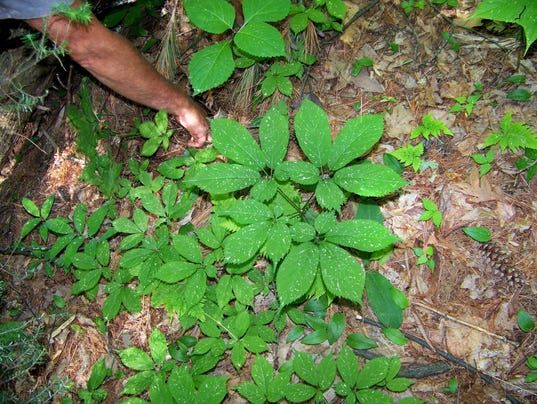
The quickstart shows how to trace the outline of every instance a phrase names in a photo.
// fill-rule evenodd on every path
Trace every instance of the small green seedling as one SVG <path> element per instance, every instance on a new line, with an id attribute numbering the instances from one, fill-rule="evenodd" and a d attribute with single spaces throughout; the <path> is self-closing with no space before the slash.
<path id="1" fill-rule="evenodd" d="M 80 6 L 76 8 L 72 8 L 70 4 L 66 3 L 59 3 L 52 8 L 53 14 L 59 14 L 63 15 L 73 22 L 88 25 L 91 21 L 93 15 L 91 11 L 91 5 L 87 2 L 83 2 Z"/>
<path id="2" fill-rule="evenodd" d="M 423 10 L 424 9 L 426 5 L 426 1 L 424 0 L 405 0 L 401 2 L 401 6 L 406 14 L 409 14 L 415 9 Z"/>
<path id="3" fill-rule="evenodd" d="M 440 32 L 441 36 L 444 41 L 450 45 L 455 52 L 459 52 L 460 47 L 459 43 L 456 40 L 453 34 L 448 32 L 442 31 Z"/>
<path id="4" fill-rule="evenodd" d="M 400 45 L 395 42 L 388 42 L 388 45 L 393 53 L 398 53 L 400 50 Z"/>
<path id="5" fill-rule="evenodd" d="M 438 138 L 442 134 L 453 136 L 453 134 L 449 128 L 447 127 L 445 123 L 439 120 L 435 120 L 431 113 L 422 118 L 422 125 L 417 126 L 411 133 L 410 139 L 414 139 L 423 136 L 427 141 L 431 135 L 432 136 Z"/>
<path id="6" fill-rule="evenodd" d="M 92 404 L 95 402 L 101 402 L 106 399 L 108 394 L 106 390 L 100 388 L 103 383 L 107 377 L 112 375 L 112 370 L 106 366 L 104 359 L 101 359 L 94 364 L 94 365 L 89 379 L 87 383 L 87 388 L 85 389 L 78 390 L 78 395 L 81 400 L 86 404 Z"/>
<path id="7" fill-rule="evenodd" d="M 431 200 L 427 198 L 422 198 L 422 204 L 425 210 L 422 214 L 419 219 L 421 221 L 432 220 L 435 226 L 438 228 L 442 225 L 442 213 L 438 209 L 436 204 Z"/>
<path id="8" fill-rule="evenodd" d="M 361 71 L 363 67 L 369 67 L 373 66 L 373 60 L 369 58 L 363 58 L 356 60 L 352 65 L 353 69 L 351 73 L 353 76 L 357 76 Z"/>
<path id="9" fill-rule="evenodd" d="M 448 385 L 443 388 L 443 392 L 451 394 L 456 394 L 459 386 L 458 381 L 456 378 L 451 378 L 448 383 Z"/>
<path id="10" fill-rule="evenodd" d="M 424 152 L 424 146 L 421 142 L 414 146 L 410 144 L 397 149 L 390 153 L 393 156 L 398 160 L 406 167 L 411 166 L 416 173 L 423 163 L 423 159 L 421 157 Z"/>
<path id="11" fill-rule="evenodd" d="M 433 258 L 434 252 L 434 246 L 427 246 L 422 248 L 416 247 L 413 248 L 413 251 L 418 258 L 416 264 L 421 265 L 426 265 L 433 273 L 435 266 L 435 262 Z"/>
<path id="12" fill-rule="evenodd" d="M 168 130 L 168 115 L 166 110 L 161 110 L 155 115 L 154 122 L 146 121 L 139 125 L 138 129 L 142 137 L 148 139 L 143 145 L 141 153 L 142 156 L 152 156 L 161 144 L 165 151 L 169 146 L 169 140 L 173 133 L 173 130 Z"/>
<path id="13" fill-rule="evenodd" d="M 465 234 L 466 234 L 473 239 L 479 242 L 484 243 L 489 242 L 491 238 L 491 233 L 489 229 L 482 227 L 477 226 L 475 227 L 466 227 L 462 229 Z"/>
<path id="14" fill-rule="evenodd" d="M 494 161 L 495 157 L 495 153 L 493 149 L 490 149 L 485 155 L 479 154 L 474 154 L 471 156 L 474 161 L 478 164 L 480 165 L 480 167 L 479 172 L 481 177 L 485 175 L 491 170 L 493 161 Z"/>
<path id="15" fill-rule="evenodd" d="M 455 97 L 456 104 L 448 111 L 451 113 L 458 113 L 464 111 L 467 116 L 471 115 L 476 104 L 480 100 L 482 96 L 482 90 L 483 88 L 482 83 L 478 82 L 474 84 L 475 91 L 471 95 L 467 96 L 463 96 Z"/>
<path id="16" fill-rule="evenodd" d="M 265 77 L 261 84 L 261 90 L 263 97 L 269 97 L 277 90 L 282 94 L 289 97 L 292 96 L 293 90 L 293 86 L 289 77 L 294 76 L 301 77 L 303 72 L 303 64 L 296 62 L 291 63 L 274 63 L 265 74 Z"/>

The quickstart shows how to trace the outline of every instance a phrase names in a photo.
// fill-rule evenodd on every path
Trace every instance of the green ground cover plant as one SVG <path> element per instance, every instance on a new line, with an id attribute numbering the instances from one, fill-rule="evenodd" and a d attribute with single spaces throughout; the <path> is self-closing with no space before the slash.
<path id="1" fill-rule="evenodd" d="M 161 163 L 156 170 L 149 170 L 149 161 L 129 160 L 127 166 L 114 161 L 110 152 L 101 155 L 96 152 L 97 139 L 112 136 L 93 109 L 86 81 L 81 88 L 81 106 L 69 106 L 67 113 L 78 134 L 77 149 L 89 159 L 81 179 L 97 187 L 107 202 L 91 213 L 84 204 L 77 205 L 68 217 L 51 217 L 54 201 L 51 196 L 39 207 L 28 198 L 21 201 L 31 219 L 24 225 L 19 246 L 34 254 L 31 272 L 42 266 L 51 278 L 59 268 L 74 277 L 73 295 L 83 294 L 91 301 L 104 296 L 101 317 L 94 320 L 103 332 L 121 311 L 141 312 L 141 299 L 148 295 L 151 305 L 179 318 L 183 335 L 170 341 L 156 326 L 149 339 L 149 353 L 137 347 L 126 347 L 117 354 L 129 372 L 122 393 L 126 402 L 221 402 L 228 392 L 228 376 L 214 375 L 214 368 L 227 359 L 238 375 L 251 360 L 250 380 L 232 387 L 251 402 L 322 400 L 329 388 L 348 402 L 394 402 L 388 392 L 403 392 L 413 383 L 397 376 L 401 365 L 398 357 L 374 359 L 361 364 L 353 350 L 375 348 L 377 343 L 363 334 L 350 334 L 341 348 L 335 348 L 348 322 L 343 313 L 328 314 L 328 307 L 337 300 L 358 309 L 367 303 L 383 327 L 383 334 L 395 344 L 405 345 L 406 339 L 399 329 L 409 300 L 382 275 L 368 268 L 370 261 L 387 259 L 399 239 L 385 228 L 377 199 L 394 196 L 407 184 L 400 176 L 404 166 L 423 168 L 424 141 L 395 150 L 390 164 L 376 164 L 367 160 L 368 153 L 378 143 L 384 131 L 382 115 L 362 115 L 348 121 L 336 136 L 332 136 L 326 113 L 312 101 L 305 100 L 293 118 L 284 103 L 275 106 L 259 120 L 258 141 L 246 127 L 231 119 L 215 119 L 210 123 L 215 147 L 191 151 Z M 189 65 L 195 94 L 225 83 L 236 69 L 260 64 L 265 72 L 260 88 L 264 98 L 276 93 L 292 96 L 291 76 L 301 77 L 305 67 L 316 60 L 299 42 L 291 52 L 275 25 L 288 17 L 295 41 L 312 23 L 324 30 L 338 30 L 346 11 L 341 1 L 317 1 L 308 7 L 283 0 L 270 0 L 260 9 L 251 1 L 243 1 L 244 24 L 237 28 L 233 8 L 223 0 L 185 1 L 185 8 L 193 23 L 209 33 L 230 35 L 228 39 L 197 52 Z M 500 131 L 487 138 L 484 147 L 523 148 L 526 154 L 518 163 L 531 180 L 536 170 L 534 135 L 506 114 Z M 171 135 L 166 111 L 159 111 L 152 120 L 137 125 L 137 132 L 146 140 L 140 152 L 145 158 L 168 146 Z M 287 344 L 296 341 L 308 346 L 327 342 L 334 350 L 320 359 L 298 350 L 276 369 L 265 357 L 284 332 Z M 86 388 L 78 391 L 79 398 L 88 403 L 106 398 L 102 385 L 111 374 L 102 359 L 96 363 Z M 428 114 L 411 134 L 411 139 L 453 135 L 447 126 Z M 198 197 L 206 198 L 214 208 L 206 224 L 195 228 L 187 218 Z M 454 111 L 471 115 L 481 93 L 458 98 Z M 413 249 L 418 262 L 434 270 L 434 246 Z M 442 217 L 435 204 L 423 198 L 425 211 L 420 220 L 431 220 L 439 228 Z M 291 133 L 305 158 L 299 161 L 286 160 Z M 349 201 L 360 206 L 354 218 L 342 219 L 342 209 Z M 485 243 L 491 236 L 476 228 L 464 231 L 474 239 Z M 133 208 L 128 216 L 118 216 L 117 202 L 121 199 Z M 134 18 L 122 10 L 115 19 L 136 19 L 138 8 L 133 8 Z M 255 300 L 275 296 L 267 307 L 257 307 Z M 356 71 L 373 63 L 362 58 L 353 65 Z M 479 163 L 488 171 L 492 162 L 489 152 Z M 412 11 L 426 2 L 402 2 Z M 533 371 L 537 366 L 533 356 L 526 364 Z M 406 397 L 401 403 L 421 402 Z M 453 1 L 432 1 L 453 6 Z"/>
<path id="2" fill-rule="evenodd" d="M 189 64 L 189 77 L 195 95 L 219 86 L 228 80 L 236 69 L 246 69 L 254 65 L 262 66 L 264 73 L 261 83 L 261 97 L 269 97 L 277 90 L 285 96 L 291 96 L 293 87 L 290 79 L 291 75 L 301 78 L 304 72 L 304 67 L 313 64 L 317 58 L 305 49 L 304 37 L 299 36 L 312 24 L 322 31 L 335 30 L 342 31 L 341 22 L 346 14 L 346 7 L 342 0 L 316 1 L 308 6 L 301 2 L 296 4 L 288 0 L 272 0 L 264 2 L 261 8 L 254 0 L 242 1 L 242 11 L 244 22 L 237 28 L 236 12 L 231 4 L 223 0 L 207 0 L 199 1 L 189 0 L 184 2 L 185 11 L 193 25 L 208 33 L 224 35 L 225 39 L 201 49 L 194 54 Z M 285 20 L 289 20 L 290 39 L 285 38 L 274 24 L 280 24 Z"/>
<path id="3" fill-rule="evenodd" d="M 294 134 L 305 157 L 302 161 L 285 160 L 291 131 L 287 108 L 283 102 L 269 110 L 259 122 L 259 141 L 244 127 L 232 119 L 215 119 L 210 123 L 215 148 L 188 151 L 184 156 L 168 159 L 150 173 L 148 161 L 129 161 L 127 175 L 115 177 L 110 183 L 123 183 L 120 194 L 115 187 L 100 187 L 109 202 L 90 214 L 84 204 L 77 205 L 69 218 L 50 218 L 54 197 L 48 198 L 41 208 L 27 198 L 22 204 L 32 217 L 24 227 L 21 240 L 33 238 L 35 265 L 44 264 L 50 277 L 58 267 L 74 276 L 72 294 L 83 294 L 91 300 L 104 293 L 102 317 L 95 321 L 103 328 L 122 311 L 140 312 L 142 296 L 150 296 L 151 304 L 179 317 L 184 333 L 177 341 L 170 341 L 156 328 L 150 337 L 150 354 L 132 346 L 118 352 L 123 364 L 132 371 L 122 393 L 129 402 L 146 393 L 155 403 L 173 397 L 198 397 L 200 401 L 220 402 L 227 393 L 226 378 L 210 373 L 227 355 L 238 373 L 250 357 L 263 370 L 267 365 L 263 355 L 284 331 L 289 342 L 299 340 L 305 344 L 335 343 L 342 335 L 347 321 L 342 313 L 326 316 L 331 302 L 344 299 L 359 308 L 365 294 L 387 337 L 399 345 L 407 342 L 399 330 L 407 298 L 379 273 L 367 269 L 368 261 L 386 256 L 398 239 L 383 226 L 381 213 L 373 199 L 395 194 L 407 183 L 395 171 L 384 165 L 370 162 L 365 158 L 382 136 L 384 128 L 382 115 L 362 115 L 347 121 L 334 141 L 325 111 L 305 99 L 293 120 Z M 340 360 L 331 355 L 316 363 L 309 355 L 297 351 L 292 362 L 283 365 L 274 377 L 282 383 L 295 373 L 303 382 L 291 384 L 282 391 L 268 391 L 253 373 L 254 383 L 237 386 L 240 394 L 266 400 L 285 397 L 292 401 L 314 398 L 319 401 L 323 394 L 343 377 L 336 368 L 354 366 L 349 347 Z M 389 397 L 379 387 L 394 391 L 406 389 L 411 384 L 398 379 L 391 369 L 393 358 L 373 362 L 387 371 L 376 381 L 363 382 L 345 377 L 337 393 L 352 401 L 364 395 Z M 213 213 L 205 225 L 198 228 L 186 223 L 178 227 L 200 195 L 213 203 Z M 95 382 L 79 393 L 86 400 L 102 399 L 101 384 L 108 375 L 101 363 L 96 371 Z M 79 128 L 99 128 L 87 106 L 70 111 Z M 139 125 L 140 132 L 167 134 L 165 112 L 159 112 L 154 120 Z M 377 345 L 361 333 L 348 335 L 348 346 L 367 350 Z M 350 200 L 365 202 L 353 219 L 341 220 L 342 207 Z M 119 218 L 115 205 L 121 197 L 133 204 L 132 215 Z M 269 306 L 259 312 L 253 300 L 272 292 L 276 297 Z M 98 156 L 81 135 L 79 144 L 94 158 Z M 198 338 L 188 333 L 195 325 L 202 332 Z M 142 151 L 154 137 L 148 135 Z M 160 137 L 156 147 L 164 146 Z"/>

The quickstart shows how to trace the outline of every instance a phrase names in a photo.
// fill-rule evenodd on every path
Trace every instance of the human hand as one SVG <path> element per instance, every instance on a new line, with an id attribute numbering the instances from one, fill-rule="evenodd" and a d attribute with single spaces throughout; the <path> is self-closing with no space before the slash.
<path id="1" fill-rule="evenodd" d="M 176 115 L 179 122 L 191 135 L 191 139 L 188 143 L 189 146 L 200 148 L 204 146 L 206 142 L 211 142 L 210 129 L 206 114 L 202 107 L 194 101 L 190 100 L 188 107 L 184 108 Z"/>

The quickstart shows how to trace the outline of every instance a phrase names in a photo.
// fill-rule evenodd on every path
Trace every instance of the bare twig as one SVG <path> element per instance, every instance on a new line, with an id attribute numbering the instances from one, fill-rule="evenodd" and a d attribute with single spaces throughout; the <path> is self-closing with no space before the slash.
<path id="1" fill-rule="evenodd" d="M 445 351 L 436 348 L 425 341 L 425 340 L 403 331 L 401 331 L 405 337 L 423 347 L 430 349 L 437 354 L 447 360 L 468 370 L 469 372 L 478 376 L 488 384 L 493 385 L 493 386 L 498 384 L 497 382 L 505 383 L 501 380 L 496 381 L 495 378 L 481 371 L 474 366 L 461 359 L 454 356 Z M 380 328 L 384 328 L 381 323 L 368 318 L 363 318 L 364 323 L 370 325 Z M 505 392 L 506 399 L 513 404 L 518 404 L 519 402 L 515 397 Z"/>
<path id="2" fill-rule="evenodd" d="M 471 328 L 488 335 L 493 337 L 503 342 L 508 343 L 518 348 L 518 344 L 508 339 L 504 336 L 499 335 L 478 326 L 456 318 L 440 311 L 434 308 L 416 301 L 413 301 L 412 304 L 419 307 L 423 308 L 436 314 L 444 318 L 456 323 L 461 324 L 469 328 Z"/>

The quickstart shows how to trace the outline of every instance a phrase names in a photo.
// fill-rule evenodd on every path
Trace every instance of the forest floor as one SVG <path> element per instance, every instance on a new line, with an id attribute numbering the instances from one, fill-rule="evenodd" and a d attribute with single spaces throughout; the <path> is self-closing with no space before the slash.
<path id="1" fill-rule="evenodd" d="M 314 99 L 327 111 L 334 134 L 350 119 L 362 113 L 385 113 L 385 134 L 369 159 L 382 162 L 382 154 L 412 143 L 410 133 L 429 113 L 446 124 L 454 134 L 427 141 L 424 157 L 428 168 L 416 171 L 408 166 L 403 175 L 409 183 L 400 195 L 381 204 L 386 226 L 402 240 L 387 263 L 372 265 L 397 287 L 405 292 L 410 301 L 401 330 L 422 339 L 435 348 L 461 360 L 489 376 L 484 379 L 470 369 L 450 361 L 447 371 L 415 380 L 409 393 L 428 402 L 447 403 L 505 402 L 506 393 L 522 402 L 537 402 L 537 385 L 524 383 L 525 358 L 537 352 L 537 334 L 520 332 L 515 315 L 520 308 L 537 317 L 537 180 L 528 181 L 515 164 L 522 154 L 497 150 L 491 171 L 482 177 L 471 155 L 486 152 L 480 149 L 487 135 L 499 131 L 502 118 L 512 110 L 513 121 L 525 123 L 537 133 L 537 96 L 524 103 L 507 98 L 509 92 L 519 87 L 537 92 L 537 53 L 534 47 L 523 57 L 519 43 L 508 33 L 495 34 L 479 25 L 475 31 L 453 26 L 473 11 L 473 5 L 442 13 L 429 7 L 406 15 L 395 1 L 383 0 L 332 41 L 318 36 L 317 48 L 318 60 L 306 77 L 305 86 L 296 84 L 294 98 L 288 101 L 292 114 L 305 94 Z M 83 386 L 98 353 L 118 350 L 134 342 L 144 348 L 151 324 L 167 321 L 165 311 L 144 306 L 138 315 L 121 314 L 109 324 L 109 336 L 101 335 L 90 319 L 100 316 L 100 302 L 71 295 L 72 277 L 59 271 L 51 278 L 42 271 L 29 276 L 26 269 L 31 259 L 24 256 L 7 254 L 0 257 L 1 275 L 9 285 L 0 321 L 38 319 L 43 321 L 49 359 L 32 376 L 37 385 L 44 384 L 54 376 L 68 377 Z M 1 247 L 12 246 L 23 223 L 29 219 L 19 201 L 25 195 L 40 206 L 49 194 L 57 195 L 52 216 L 69 216 L 77 203 L 84 202 L 90 212 L 103 202 L 95 188 L 77 180 L 85 163 L 75 152 L 73 131 L 65 118 L 65 105 L 72 100 L 77 102 L 77 86 L 84 73 L 76 67 L 63 74 L 66 91 L 51 91 L 45 106 L 20 128 L 22 137 L 35 139 L 17 146 L 10 161 L 1 170 Z M 399 354 L 404 366 L 445 361 L 437 352 L 409 341 L 403 348 L 389 343 L 378 329 L 361 321 L 361 316 L 374 318 L 367 307 L 359 314 L 351 307 L 337 306 L 331 309 L 347 314 L 347 332 L 364 332 L 381 344 L 374 352 L 384 355 Z M 264 104 L 257 109 L 233 92 L 241 77 L 236 77 L 222 87 L 199 96 L 211 116 L 228 116 L 246 125 L 259 116 Z M 92 96 L 101 118 L 115 133 L 129 133 L 143 116 L 143 109 L 119 98 L 95 83 Z M 170 151 L 157 153 L 150 166 L 184 152 L 187 135 L 177 124 Z M 482 83 L 481 96 L 470 114 L 448 112 L 456 104 L 455 97 L 472 95 L 476 83 Z M 420 221 L 423 197 L 434 201 L 444 217 L 440 229 L 430 221 Z M 118 161 L 126 162 L 129 156 L 138 156 L 143 139 L 130 137 L 127 145 L 112 144 Z M 490 229 L 493 240 L 484 244 L 473 240 L 461 231 L 466 226 L 481 226 Z M 413 248 L 434 246 L 434 270 L 418 264 Z M 196 34 L 185 19 L 180 21 L 179 36 L 186 49 Z M 69 316 L 59 317 L 52 307 L 55 294 L 66 299 Z M 352 63 L 361 58 L 370 58 L 374 63 L 354 76 Z M 116 400 L 122 385 L 118 381 L 108 383 L 109 402 Z M 151 21 L 152 36 L 161 37 L 166 22 Z M 193 220 L 203 221 L 208 208 L 200 203 L 193 213 Z M 452 377 L 457 379 L 460 387 L 454 395 L 443 391 Z M 333 347 L 327 345 L 307 346 L 308 351 L 321 355 Z M 441 32 L 452 33 L 459 47 L 457 51 L 442 37 Z M 515 73 L 527 76 L 524 85 L 506 81 Z M 348 1 L 350 16 L 366 2 Z M 241 403 L 242 398 L 233 391 L 225 401 Z M 192 49 L 185 50 L 182 68 L 186 68 Z M 194 46 L 199 48 L 211 42 L 211 37 L 205 37 Z M 230 383 L 237 384 L 247 373 L 232 376 Z M 282 340 L 278 351 L 287 352 L 290 347 Z M 19 385 L 21 395 L 29 386 Z"/>

